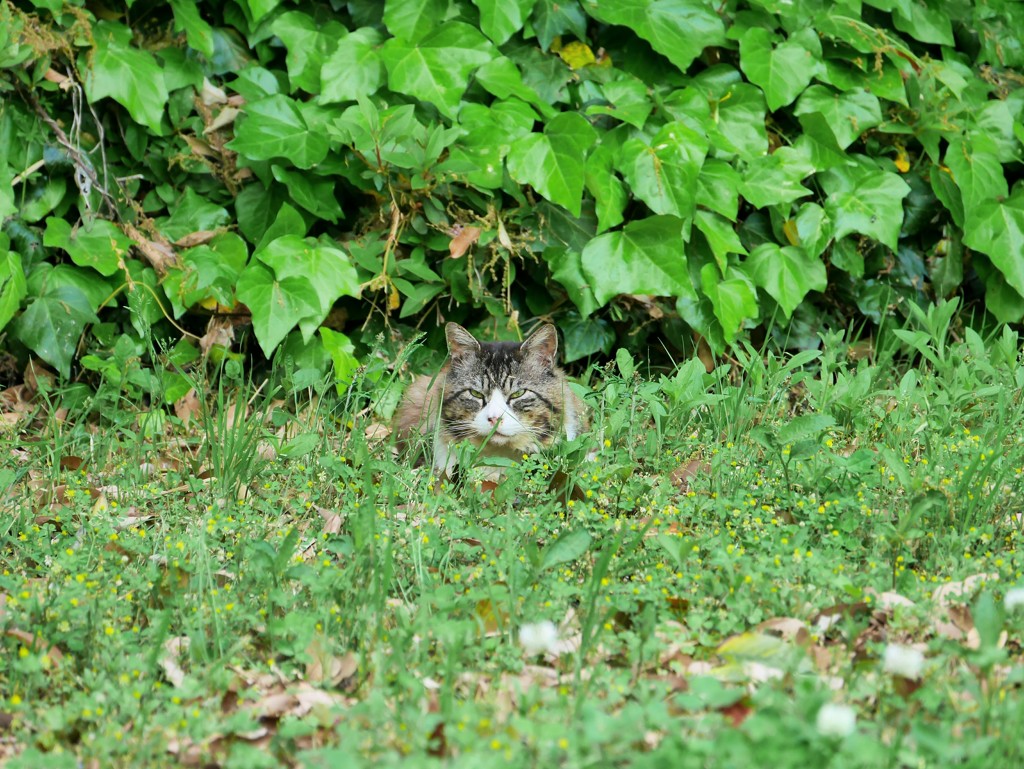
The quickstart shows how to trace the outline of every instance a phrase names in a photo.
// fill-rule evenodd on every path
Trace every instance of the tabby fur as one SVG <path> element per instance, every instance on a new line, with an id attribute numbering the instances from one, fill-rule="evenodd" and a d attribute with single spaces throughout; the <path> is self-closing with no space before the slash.
<path id="1" fill-rule="evenodd" d="M 479 448 L 481 455 L 517 459 L 563 438 L 572 440 L 586 430 L 585 407 L 568 386 L 565 375 L 556 363 L 557 335 L 554 325 L 544 324 L 524 342 L 480 342 L 458 324 L 448 322 L 446 330 L 449 358 L 438 374 L 421 376 L 409 386 L 396 413 L 394 428 L 400 445 L 408 447 L 425 446 L 437 475 L 451 477 L 459 461 L 454 445 L 464 440 Z"/>

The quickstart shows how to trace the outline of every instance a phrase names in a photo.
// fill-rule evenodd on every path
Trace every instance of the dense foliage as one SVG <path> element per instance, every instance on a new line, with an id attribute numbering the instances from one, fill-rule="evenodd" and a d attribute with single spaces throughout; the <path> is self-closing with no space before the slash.
<path id="1" fill-rule="evenodd" d="M 4 0 L 0 6 L 0 217 L 0 321 L 4 348 L 22 360 L 31 352 L 65 374 L 86 370 L 172 402 L 189 388 L 175 370 L 208 353 L 238 353 L 235 328 L 251 326 L 264 355 L 283 349 L 298 369 L 322 373 L 331 361 L 343 382 L 373 352 L 451 319 L 509 336 L 528 318 L 547 315 L 560 324 L 569 361 L 624 345 L 687 352 L 702 338 L 719 352 L 754 328 L 786 348 L 814 347 L 824 327 L 880 324 L 907 305 L 960 294 L 1000 322 L 1024 318 L 1024 189 L 1021 179 L 1024 6 L 1010 0 L 843 0 L 727 0 L 406 0 L 300 3 L 248 0 L 227 3 L 141 0 L 99 8 L 77 0 Z M 167 370 L 161 378 L 147 374 L 147 360 Z"/>

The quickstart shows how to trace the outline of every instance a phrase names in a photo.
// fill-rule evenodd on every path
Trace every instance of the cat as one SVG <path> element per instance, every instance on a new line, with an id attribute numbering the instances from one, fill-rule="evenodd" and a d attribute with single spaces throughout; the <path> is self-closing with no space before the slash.
<path id="1" fill-rule="evenodd" d="M 400 446 L 414 446 L 420 441 L 432 446 L 432 465 L 438 477 L 452 478 L 458 463 L 457 442 L 466 441 L 479 448 L 481 455 L 518 459 L 562 438 L 572 440 L 587 430 L 585 406 L 569 387 L 564 373 L 556 363 L 558 340 L 554 325 L 544 324 L 523 342 L 480 342 L 457 323 L 448 323 L 445 328 L 449 358 L 436 376 L 422 375 L 409 386 L 395 415 L 394 426 Z"/>

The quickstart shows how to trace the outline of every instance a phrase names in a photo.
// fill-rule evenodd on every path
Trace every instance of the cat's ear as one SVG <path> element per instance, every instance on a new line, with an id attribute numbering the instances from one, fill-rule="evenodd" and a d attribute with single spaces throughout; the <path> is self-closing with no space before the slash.
<path id="1" fill-rule="evenodd" d="M 539 328 L 523 343 L 521 350 L 523 357 L 530 357 L 540 361 L 547 366 L 554 366 L 556 362 L 557 346 L 558 342 L 556 328 L 550 324 L 544 324 Z"/>
<path id="2" fill-rule="evenodd" d="M 468 331 L 459 325 L 453 322 L 448 322 L 445 329 L 447 342 L 450 355 L 454 358 L 467 354 L 479 352 L 480 348 L 480 344 Z"/>

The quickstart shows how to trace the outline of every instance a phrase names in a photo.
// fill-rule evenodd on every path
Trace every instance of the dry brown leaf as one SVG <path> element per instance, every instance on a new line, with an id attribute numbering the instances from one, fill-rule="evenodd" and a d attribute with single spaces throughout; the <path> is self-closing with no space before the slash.
<path id="1" fill-rule="evenodd" d="M 190 639 L 186 636 L 179 636 L 168 639 L 163 645 L 163 651 L 159 663 L 167 680 L 175 687 L 179 687 L 184 682 L 186 674 L 178 663 L 178 658 L 189 649 Z"/>
<path id="2" fill-rule="evenodd" d="M 308 682 L 320 684 L 326 683 L 336 686 L 353 677 L 358 669 L 358 659 L 351 651 L 341 655 L 335 655 L 331 650 L 329 641 L 322 635 L 315 635 L 305 651 L 311 660 L 306 664 L 305 677 Z"/>
<path id="3" fill-rule="evenodd" d="M 969 650 L 979 650 L 981 643 L 980 635 L 976 628 L 972 627 L 967 634 L 965 645 Z M 996 648 L 1004 648 L 1008 639 L 1008 633 L 1004 629 L 1000 634 L 997 640 Z"/>
<path id="4" fill-rule="evenodd" d="M 221 232 L 217 230 L 204 230 L 190 233 L 180 238 L 173 243 L 180 248 L 190 248 L 208 243 Z"/>
<path id="5" fill-rule="evenodd" d="M 67 455 L 62 457 L 59 463 L 59 467 L 63 470 L 75 472 L 80 469 L 84 460 L 80 457 L 71 455 Z"/>
<path id="6" fill-rule="evenodd" d="M 472 245 L 476 243 L 482 232 L 482 228 L 470 226 L 464 227 L 458 225 L 451 230 L 452 238 L 449 245 L 450 253 L 450 258 L 459 258 L 463 256 Z"/>
<path id="7" fill-rule="evenodd" d="M 30 358 L 25 370 L 23 378 L 23 382 L 32 396 L 40 392 L 50 392 L 54 389 L 56 382 L 56 374 L 44 364 L 36 358 Z"/>
<path id="8" fill-rule="evenodd" d="M 204 105 L 209 106 L 217 104 L 224 104 L 228 102 L 228 97 L 225 91 L 221 88 L 211 83 L 205 76 L 203 82 L 199 95 Z"/>
<path id="9" fill-rule="evenodd" d="M 710 465 L 698 457 L 690 460 L 686 463 L 681 465 L 671 472 L 669 477 L 672 484 L 678 488 L 680 492 L 686 493 L 689 489 L 691 480 L 700 475 L 710 475 L 712 469 Z"/>
<path id="10" fill-rule="evenodd" d="M 787 640 L 793 641 L 802 646 L 806 645 L 810 640 L 810 631 L 806 624 L 797 618 L 787 617 L 780 617 L 763 621 L 755 627 L 756 631 L 764 631 Z"/>
<path id="11" fill-rule="evenodd" d="M 53 665 L 58 665 L 64 660 L 64 654 L 58 647 L 51 645 L 40 636 L 12 627 L 0 631 L 0 634 L 20 640 L 25 647 L 34 652 L 45 654 Z"/>
<path id="12" fill-rule="evenodd" d="M 227 106 L 219 112 L 211 123 L 204 130 L 204 134 L 211 134 L 225 127 L 234 123 L 241 111 L 238 107 Z"/>
<path id="13" fill-rule="evenodd" d="M 217 158 L 221 155 L 211 145 L 204 141 L 200 140 L 195 137 L 186 134 L 181 136 L 195 156 L 210 158 Z"/>
<path id="14" fill-rule="evenodd" d="M 178 266 L 178 258 L 169 243 L 163 240 L 155 241 L 148 238 L 140 231 L 130 223 L 121 223 L 121 228 L 128 237 L 134 241 L 136 246 L 150 264 L 162 278 L 169 269 Z"/>
<path id="15" fill-rule="evenodd" d="M 364 436 L 368 445 L 372 447 L 386 440 L 391 435 L 391 429 L 386 424 L 374 422 L 367 426 L 364 432 Z"/>
<path id="16" fill-rule="evenodd" d="M 339 533 L 344 519 L 342 515 L 332 510 L 318 506 L 313 507 L 321 516 L 325 520 L 320 533 L 335 534 Z"/>
<path id="17" fill-rule="evenodd" d="M 206 331 L 199 341 L 200 350 L 204 356 L 208 355 L 211 349 L 215 346 L 230 348 L 234 340 L 234 328 L 236 324 L 233 318 L 225 316 L 215 315 L 210 318 Z"/>
<path id="18" fill-rule="evenodd" d="M 262 718 L 278 718 L 292 711 L 298 703 L 297 699 L 292 693 L 286 692 L 275 692 L 261 698 L 253 704 L 252 709 Z"/>
<path id="19" fill-rule="evenodd" d="M 194 389 L 190 389 L 186 394 L 177 400 L 174 404 L 174 410 L 175 414 L 182 422 L 184 426 L 188 427 L 193 418 L 197 418 L 201 412 L 202 405 L 198 396 Z"/>
<path id="20" fill-rule="evenodd" d="M 883 610 L 891 610 L 898 606 L 905 607 L 911 607 L 915 605 L 913 601 L 895 592 L 889 591 L 879 592 L 870 587 L 865 590 L 865 594 L 872 596 L 873 602 L 876 607 Z"/>
<path id="21" fill-rule="evenodd" d="M 986 582 L 998 581 L 999 575 L 995 573 L 979 573 L 968 577 L 961 581 L 945 583 L 936 588 L 932 594 L 932 600 L 941 605 L 947 605 L 956 600 L 966 600 L 965 595 L 972 592 Z"/>

